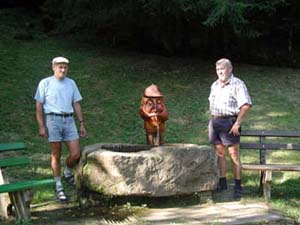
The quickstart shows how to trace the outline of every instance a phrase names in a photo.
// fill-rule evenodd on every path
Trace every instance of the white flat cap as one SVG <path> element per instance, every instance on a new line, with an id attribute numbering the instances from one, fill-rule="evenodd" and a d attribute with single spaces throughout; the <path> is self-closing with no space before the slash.
<path id="1" fill-rule="evenodd" d="M 63 57 L 55 57 L 54 59 L 53 57 L 52 64 L 52 65 L 62 63 L 68 64 L 69 62 L 69 60 L 67 58 Z"/>

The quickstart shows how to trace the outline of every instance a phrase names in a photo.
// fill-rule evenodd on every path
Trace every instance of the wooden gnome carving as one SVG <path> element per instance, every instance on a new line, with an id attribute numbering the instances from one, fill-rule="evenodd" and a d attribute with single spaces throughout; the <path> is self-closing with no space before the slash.
<path id="1" fill-rule="evenodd" d="M 152 84 L 145 89 L 141 102 L 139 113 L 142 118 L 143 118 L 144 122 L 144 127 L 146 132 L 146 136 L 147 144 L 152 145 L 161 145 L 164 143 L 163 139 L 163 135 L 165 128 L 165 122 L 168 118 L 168 113 L 164 101 L 163 95 L 158 88 L 157 85 Z"/>

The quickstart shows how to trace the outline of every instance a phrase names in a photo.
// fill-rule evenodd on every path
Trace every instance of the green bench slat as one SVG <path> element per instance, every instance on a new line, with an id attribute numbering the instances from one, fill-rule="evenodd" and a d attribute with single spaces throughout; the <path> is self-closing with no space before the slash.
<path id="1" fill-rule="evenodd" d="M 14 143 L 4 143 L 0 144 L 0 152 L 5 151 L 17 150 L 21 150 L 25 149 L 25 144 L 22 142 L 18 142 Z"/>
<path id="2" fill-rule="evenodd" d="M 16 166 L 23 165 L 27 165 L 31 163 L 31 160 L 27 157 L 18 157 L 16 158 L 9 158 L 1 159 L 0 162 L 0 168 Z"/>
<path id="3" fill-rule="evenodd" d="M 0 193 L 13 192 L 28 189 L 35 188 L 39 186 L 52 184 L 55 183 L 54 179 L 46 179 L 42 180 L 36 180 L 26 181 L 14 183 L 12 183 L 0 185 Z"/>

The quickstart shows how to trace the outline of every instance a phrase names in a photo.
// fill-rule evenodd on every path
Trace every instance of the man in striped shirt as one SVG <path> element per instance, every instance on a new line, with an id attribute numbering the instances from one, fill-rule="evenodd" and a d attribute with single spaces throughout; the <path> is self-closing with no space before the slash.
<path id="1" fill-rule="evenodd" d="M 216 62 L 216 71 L 218 78 L 212 85 L 209 98 L 211 117 L 209 124 L 209 141 L 214 145 L 218 159 L 219 175 L 219 183 L 216 191 L 222 191 L 227 189 L 226 170 L 227 170 L 226 161 L 226 148 L 228 148 L 229 155 L 232 163 L 233 173 L 235 181 L 234 192 L 234 198 L 238 199 L 242 197 L 241 176 L 241 165 L 239 152 L 240 134 L 241 125 L 244 120 L 247 113 L 252 106 L 252 102 L 246 86 L 244 82 L 232 74 L 232 65 L 229 59 L 223 58 Z"/>

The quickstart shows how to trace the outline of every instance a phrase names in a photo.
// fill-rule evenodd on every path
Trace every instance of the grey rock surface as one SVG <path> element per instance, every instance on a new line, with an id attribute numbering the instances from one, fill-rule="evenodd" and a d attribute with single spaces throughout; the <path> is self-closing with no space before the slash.
<path id="1" fill-rule="evenodd" d="M 216 158 L 213 150 L 208 146 L 201 146 L 190 144 L 176 144 L 153 147 L 145 145 L 115 144 L 100 144 L 102 143 L 85 147 L 79 165 L 76 178 L 76 183 L 78 188 L 106 194 L 106 195 L 123 196 L 153 196 L 157 197 L 187 194 L 215 189 L 218 179 Z"/>

